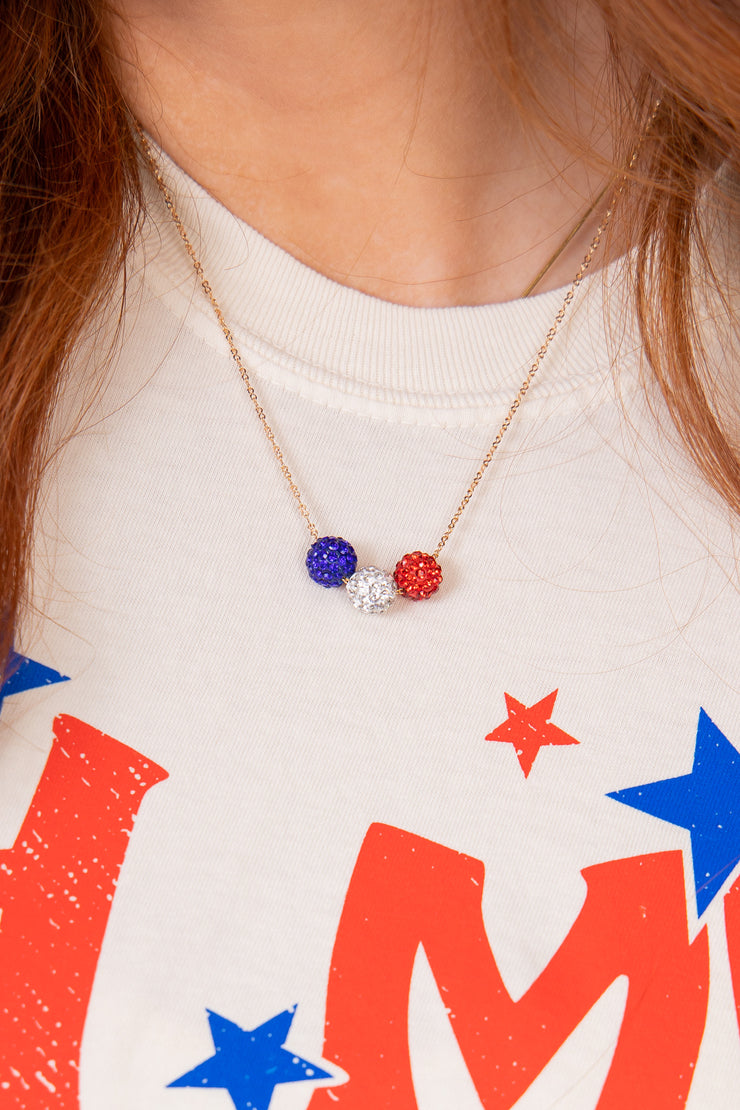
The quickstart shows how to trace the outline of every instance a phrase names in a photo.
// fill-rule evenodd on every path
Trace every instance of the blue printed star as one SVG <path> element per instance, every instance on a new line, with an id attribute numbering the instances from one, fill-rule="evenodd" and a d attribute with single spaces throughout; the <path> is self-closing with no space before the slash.
<path id="1" fill-rule="evenodd" d="M 208 1019 L 215 1049 L 214 1055 L 167 1086 L 172 1087 L 207 1087 L 222 1088 L 228 1091 L 237 1110 L 268 1110 L 275 1086 L 284 1083 L 332 1078 L 331 1074 L 282 1047 L 288 1035 L 297 1007 L 293 1006 L 252 1030 L 244 1030 L 234 1023 L 209 1010 Z"/>
<path id="2" fill-rule="evenodd" d="M 693 767 L 690 774 L 613 792 L 609 796 L 627 805 L 690 830 L 694 879 L 698 914 L 702 915 L 740 860 L 740 754 L 701 708 L 698 723 Z"/>
<path id="3" fill-rule="evenodd" d="M 0 686 L 0 711 L 5 697 L 28 690 L 70 680 L 63 674 L 16 652 L 11 651 L 5 673 L 5 679 Z"/>

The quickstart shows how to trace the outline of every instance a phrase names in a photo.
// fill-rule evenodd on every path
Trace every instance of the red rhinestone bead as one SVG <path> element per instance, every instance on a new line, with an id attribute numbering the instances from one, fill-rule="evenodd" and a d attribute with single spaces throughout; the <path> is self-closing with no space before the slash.
<path id="1" fill-rule="evenodd" d="M 405 596 L 415 600 L 428 598 L 437 590 L 442 580 L 441 568 L 434 557 L 419 550 L 406 555 L 397 563 L 394 574 L 394 579 L 399 590 Z"/>

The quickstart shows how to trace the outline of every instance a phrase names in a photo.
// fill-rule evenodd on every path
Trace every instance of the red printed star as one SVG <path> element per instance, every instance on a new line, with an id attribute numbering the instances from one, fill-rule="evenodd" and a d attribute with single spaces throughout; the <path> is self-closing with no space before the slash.
<path id="1" fill-rule="evenodd" d="M 498 726 L 484 738 L 488 741 L 493 741 L 513 743 L 521 767 L 526 779 L 541 747 L 549 745 L 568 745 L 579 744 L 577 740 L 550 722 L 558 691 L 557 689 L 529 708 L 506 693 L 505 697 L 508 714 L 508 719 Z"/>

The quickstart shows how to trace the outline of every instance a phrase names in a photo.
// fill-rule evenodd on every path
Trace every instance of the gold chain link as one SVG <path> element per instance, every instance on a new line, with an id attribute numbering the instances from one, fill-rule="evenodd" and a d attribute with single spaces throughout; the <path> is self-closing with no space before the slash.
<path id="1" fill-rule="evenodd" d="M 314 542 L 319 538 L 319 533 L 310 516 L 309 511 L 296 484 L 258 398 L 231 331 L 227 324 L 219 303 L 205 274 L 201 263 L 191 243 L 167 185 L 164 180 L 149 142 L 140 125 L 135 123 L 141 145 L 166 206 L 183 242 L 203 291 L 210 303 L 251 401 L 283 475 L 305 521 Z"/>
<path id="2" fill-rule="evenodd" d="M 618 200 L 626 186 L 628 177 L 636 162 L 646 135 L 654 120 L 661 103 L 659 98 L 655 103 L 639 143 L 633 152 L 586 253 L 548 332 L 497 433 L 433 553 L 433 557 L 437 559 L 482 479 L 527 392 L 567 313 L 568 308 L 584 278 L 613 215 Z"/>
<path id="3" fill-rule="evenodd" d="M 618 199 L 625 189 L 629 175 L 637 160 L 645 138 L 657 114 L 661 101 L 656 99 L 640 140 L 632 154 L 604 215 L 577 272 L 566 293 L 552 324 L 478 469 L 433 553 L 435 560 L 439 556 L 482 479 L 559 330 L 577 290 L 582 283 L 614 212 Z M 262 407 L 229 327 L 175 205 L 173 198 L 160 170 L 150 143 L 138 122 L 134 122 L 142 150 L 171 217 L 177 229 L 204 293 L 210 303 L 251 401 L 282 473 L 305 521 L 313 541 L 319 540 L 319 532 L 312 520 Z"/>

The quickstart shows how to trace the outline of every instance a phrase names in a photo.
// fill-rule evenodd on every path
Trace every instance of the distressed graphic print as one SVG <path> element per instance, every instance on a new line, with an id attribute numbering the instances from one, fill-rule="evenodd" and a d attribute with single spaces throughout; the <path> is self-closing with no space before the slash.
<path id="1" fill-rule="evenodd" d="M 633 808 L 689 830 L 690 834 L 697 911 L 700 916 L 706 910 L 740 861 L 740 754 L 701 708 L 698 722 L 693 766 L 690 774 L 613 792 L 609 796 Z"/>
<path id="2" fill-rule="evenodd" d="M 706 926 L 690 942 L 682 852 L 673 851 L 613 861 L 585 869 L 587 897 L 579 915 L 551 962 L 517 1003 L 509 995 L 488 942 L 482 912 L 484 863 L 399 829 L 378 824 L 369 828 L 350 883 L 333 952 L 328 991 L 324 1056 L 350 1073 L 347 1085 L 314 1093 L 309 1110 L 325 1110 L 338 1105 L 346 1110 L 417 1110 L 408 1045 L 408 1006 L 415 956 L 422 945 L 482 1106 L 507 1110 L 518 1100 L 609 986 L 622 974 L 629 979 L 628 997 L 616 1048 L 598 1103 L 598 1110 L 620 1110 L 633 1105 L 638 1091 L 641 1110 L 665 1110 L 686 1103 L 704 1030 L 709 992 L 709 956 Z M 697 728 L 694 764 L 690 775 L 612 793 L 615 800 L 691 830 L 697 908 L 703 913 L 737 867 L 740 855 L 740 754 L 701 709 Z M 533 748 L 516 753 L 526 755 L 525 776 L 531 766 L 529 755 L 547 741 L 556 691 L 529 709 L 507 697 L 513 737 L 503 726 L 485 739 L 518 740 L 525 718 L 532 718 Z M 724 898 L 725 919 L 738 1018 L 740 1022 L 740 881 Z"/>
<path id="3" fill-rule="evenodd" d="M 0 686 L 0 713 L 6 697 L 26 691 L 46 686 L 69 681 L 68 677 L 55 670 L 12 650 L 7 663 L 4 680 Z"/>
<path id="4" fill-rule="evenodd" d="M 331 1079 L 331 1074 L 284 1047 L 296 1010 L 294 1006 L 251 1030 L 244 1030 L 235 1023 L 212 1011 L 208 1011 L 208 1019 L 215 1051 L 212 1056 L 192 1070 L 170 1083 L 170 1087 L 222 1088 L 228 1091 L 236 1110 L 268 1110 L 275 1087 L 280 1084 Z"/>
<path id="5" fill-rule="evenodd" d="M 214 1011 L 208 1016 L 213 1048 L 193 1060 L 191 1070 L 170 1075 L 169 1087 L 221 1088 L 203 1097 L 232 1103 L 237 1110 L 269 1110 L 277 1086 L 331 1081 L 332 1075 L 311 1060 L 336 1066 L 333 1085 L 314 1089 L 309 1110 L 417 1110 L 407 1036 L 409 1000 L 415 958 L 422 946 L 472 1081 L 486 1110 L 510 1109 L 618 976 L 629 979 L 627 1002 L 614 1055 L 598 1103 L 598 1110 L 623 1110 L 639 1096 L 641 1110 L 664 1110 L 685 1104 L 704 1031 L 709 990 L 709 957 L 706 927 L 690 940 L 682 851 L 676 850 L 605 862 L 583 871 L 588 893 L 577 919 L 545 969 L 517 1002 L 509 995 L 488 941 L 482 911 L 484 862 L 396 827 L 374 823 L 368 830 L 351 877 L 336 934 L 327 991 L 324 1052 L 306 1046 L 307 1060 L 286 1046 L 295 1007 L 246 1029 Z M 168 774 L 142 755 L 70 716 L 55 719 L 53 748 L 14 847 L 0 854 L 2 929 L 0 936 L 0 1092 L 16 1110 L 77 1110 L 79 1048 L 97 960 L 134 819 L 145 793 Z M 726 890 L 736 870 L 740 830 L 734 799 L 740 794 L 740 754 L 703 711 L 699 715 L 694 763 L 689 775 L 611 792 L 628 821 L 662 820 L 690 830 L 697 908 L 722 897 L 735 996 L 740 999 L 740 882 Z M 552 694 L 536 708 L 547 726 L 554 702 Z M 173 1110 L 178 1107 L 178 1089 L 171 1090 Z M 350 1078 L 337 1084 L 339 1068 Z"/>
<path id="6" fill-rule="evenodd" d="M 526 779 L 541 748 L 547 746 L 578 745 L 579 741 L 551 722 L 558 690 L 556 689 L 529 708 L 507 693 L 504 694 L 508 718 L 485 737 L 486 741 L 493 742 L 512 743 L 521 768 Z"/>
<path id="7" fill-rule="evenodd" d="M 79 1106 L 78 1087 L 79 1050 L 91 988 L 120 868 L 125 856 L 135 817 L 146 791 L 167 777 L 167 772 L 131 748 L 72 717 L 60 716 L 54 722 L 54 741 L 40 782 L 13 848 L 0 852 L 0 904 L 2 911 L 0 945 L 0 1090 L 15 1110 L 74 1110 Z"/>

